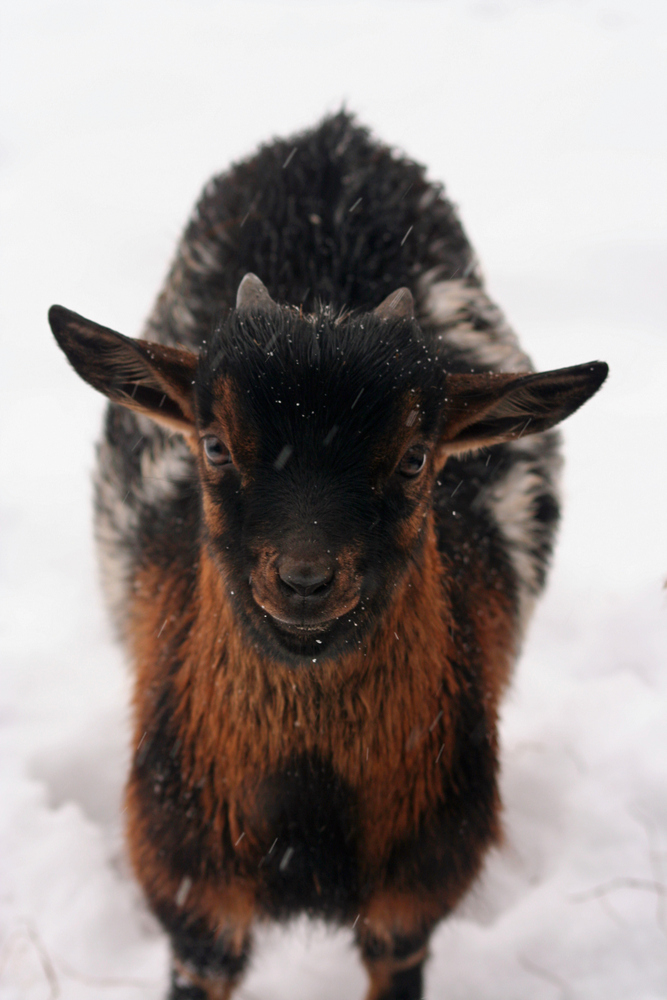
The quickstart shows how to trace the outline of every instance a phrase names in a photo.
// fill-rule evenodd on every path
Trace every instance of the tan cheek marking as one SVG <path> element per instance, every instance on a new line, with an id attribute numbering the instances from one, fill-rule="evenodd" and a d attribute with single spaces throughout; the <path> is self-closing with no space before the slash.
<path id="1" fill-rule="evenodd" d="M 220 536 L 226 529 L 226 522 L 224 510 L 221 504 L 213 500 L 208 489 L 204 485 L 202 493 L 202 504 L 205 522 L 210 535 L 213 538 Z"/>
<path id="2" fill-rule="evenodd" d="M 279 554 L 278 550 L 275 546 L 264 545 L 259 548 L 255 548 L 253 552 L 255 559 L 250 578 L 253 595 L 261 608 L 266 603 L 271 602 L 271 597 L 277 589 L 277 575 L 276 564 Z"/>
<path id="3" fill-rule="evenodd" d="M 196 459 L 199 457 L 200 448 L 198 435 L 195 429 L 191 432 L 181 432 L 187 446 Z"/>
<path id="4" fill-rule="evenodd" d="M 336 598 L 340 604 L 345 604 L 357 597 L 361 586 L 362 579 L 358 571 L 359 562 L 361 551 L 361 543 L 354 545 L 348 545 L 339 550 L 336 559 L 337 567 L 335 584 L 336 588 Z"/>
<path id="5" fill-rule="evenodd" d="M 415 546 L 420 534 L 425 530 L 425 522 L 431 507 L 431 500 L 434 487 L 434 475 L 432 458 L 427 457 L 426 466 L 418 476 L 411 480 L 407 479 L 404 487 L 406 494 L 417 504 L 413 513 L 397 526 L 395 537 L 398 548 L 404 552 L 410 552 Z"/>
<path id="6" fill-rule="evenodd" d="M 243 418 L 244 402 L 237 397 L 230 379 L 220 377 L 215 381 L 214 390 L 213 415 L 223 431 L 223 436 L 231 451 L 234 463 L 246 470 L 255 464 L 259 456 L 259 441 L 248 420 Z"/>
<path id="7" fill-rule="evenodd" d="M 415 546 L 418 540 L 420 534 L 424 529 L 425 514 L 427 510 L 426 506 L 422 503 L 415 509 L 411 515 L 398 525 L 395 534 L 395 541 L 399 549 L 405 553 L 409 553 Z"/>
<path id="8" fill-rule="evenodd" d="M 382 478 L 388 477 L 391 473 L 409 445 L 412 439 L 418 436 L 421 424 L 421 403 L 418 394 L 407 393 L 397 404 L 398 414 L 395 423 L 391 426 L 386 434 L 379 442 L 371 458 L 372 473 Z"/>
<path id="9" fill-rule="evenodd" d="M 272 566 L 276 562 L 279 555 L 279 551 L 277 547 L 267 544 L 265 544 L 254 549 L 253 554 L 256 560 L 256 565 L 258 572 L 264 574 L 268 572 Z"/>

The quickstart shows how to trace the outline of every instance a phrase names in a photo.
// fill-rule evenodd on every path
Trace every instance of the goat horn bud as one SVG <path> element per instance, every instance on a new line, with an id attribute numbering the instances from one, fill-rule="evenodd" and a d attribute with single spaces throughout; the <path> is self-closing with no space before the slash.
<path id="1" fill-rule="evenodd" d="M 374 311 L 374 315 L 382 320 L 399 319 L 414 319 L 414 301 L 411 291 L 406 287 L 402 287 L 387 296 L 379 306 Z"/>
<path id="2" fill-rule="evenodd" d="M 242 279 L 238 288 L 236 300 L 236 310 L 242 312 L 266 312 L 276 309 L 277 305 L 271 297 L 262 281 L 254 273 L 247 273 Z"/>

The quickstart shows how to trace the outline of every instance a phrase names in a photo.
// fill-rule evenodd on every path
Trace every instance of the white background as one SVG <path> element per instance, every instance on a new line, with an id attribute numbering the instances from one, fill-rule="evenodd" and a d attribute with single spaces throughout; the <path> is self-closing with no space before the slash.
<path id="1" fill-rule="evenodd" d="M 506 845 L 490 857 L 483 878 L 464 905 L 435 935 L 427 978 L 429 1000 L 655 1000 L 667 997 L 667 649 L 666 383 L 665 268 L 667 264 L 665 86 L 667 7 L 663 0 L 459 0 L 342 0 L 280 3 L 255 0 L 4 0 L 1 29 L 0 158 L 2 244 L 0 314 L 0 997 L 25 1000 L 159 1000 L 166 986 L 166 945 L 127 870 L 122 848 L 120 800 L 127 753 L 129 680 L 100 605 L 91 540 L 90 476 L 103 401 L 72 374 L 49 334 L 45 311 L 55 301 L 130 335 L 138 333 L 195 198 L 207 177 L 266 140 L 308 126 L 345 103 L 382 138 L 427 165 L 431 177 L 444 180 L 481 259 L 490 287 L 540 368 L 606 359 L 612 374 L 602 393 L 566 424 L 565 516 L 549 589 L 533 624 L 504 712 L 502 728 Z M 263 935 L 241 996 L 247 1000 L 338 1000 L 363 996 L 364 976 L 347 935 L 301 925 Z"/>

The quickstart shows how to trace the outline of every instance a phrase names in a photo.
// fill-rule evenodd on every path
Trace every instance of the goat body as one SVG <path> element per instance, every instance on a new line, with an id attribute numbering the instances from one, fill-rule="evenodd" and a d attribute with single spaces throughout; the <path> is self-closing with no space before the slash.
<path id="1" fill-rule="evenodd" d="M 499 832 L 497 711 L 533 600 L 543 585 L 557 517 L 558 437 L 549 429 L 596 392 L 608 369 L 600 362 L 536 375 L 496 306 L 486 296 L 469 242 L 441 188 L 427 181 L 422 168 L 377 143 L 344 112 L 288 142 L 275 141 L 206 186 L 141 341 L 131 340 L 57 306 L 49 313 L 54 333 L 79 375 L 111 399 L 98 458 L 96 528 L 106 592 L 119 631 L 136 668 L 134 754 L 127 790 L 128 849 L 149 903 L 172 939 L 172 998 L 228 998 L 248 959 L 253 923 L 305 913 L 352 926 L 371 980 L 369 999 L 414 1000 L 421 995 L 422 968 L 430 932 L 466 892 Z"/>

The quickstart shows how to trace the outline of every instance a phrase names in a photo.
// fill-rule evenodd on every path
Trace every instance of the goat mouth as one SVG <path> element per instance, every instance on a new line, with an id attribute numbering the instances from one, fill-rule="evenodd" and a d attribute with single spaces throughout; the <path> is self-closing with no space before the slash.
<path id="1" fill-rule="evenodd" d="M 273 626 L 282 632 L 297 636 L 315 635 L 329 630 L 345 615 L 355 608 L 359 600 L 359 595 L 355 593 L 346 601 L 326 601 L 312 597 L 305 598 L 298 602 L 293 602 L 292 606 L 284 606 L 267 595 L 253 593 L 255 602 L 268 618 Z"/>
<path id="2" fill-rule="evenodd" d="M 285 620 L 274 614 L 268 613 L 273 625 L 283 632 L 297 636 L 312 636 L 320 634 L 328 630 L 334 623 L 336 619 L 317 623 L 307 624 L 306 623 L 300 624 Z"/>

